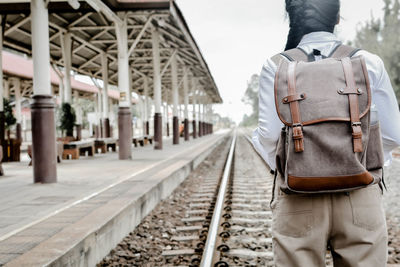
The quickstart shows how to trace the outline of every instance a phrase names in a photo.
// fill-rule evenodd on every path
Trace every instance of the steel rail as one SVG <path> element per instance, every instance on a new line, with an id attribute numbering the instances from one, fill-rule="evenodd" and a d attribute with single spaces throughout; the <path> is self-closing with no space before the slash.
<path id="1" fill-rule="evenodd" d="M 236 140 L 236 131 L 235 129 L 227 160 L 225 166 L 224 171 L 219 190 L 215 207 L 210 225 L 206 243 L 204 249 L 201 262 L 199 267 L 208 267 L 212 266 L 216 243 L 220 221 L 221 216 L 223 211 L 223 207 L 225 196 L 226 191 L 231 170 L 235 148 Z"/>

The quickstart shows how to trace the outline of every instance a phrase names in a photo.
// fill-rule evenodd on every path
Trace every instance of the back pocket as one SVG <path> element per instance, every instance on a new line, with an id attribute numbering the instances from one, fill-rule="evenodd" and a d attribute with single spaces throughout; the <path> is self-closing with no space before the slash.
<path id="1" fill-rule="evenodd" d="M 353 220 L 354 225 L 370 231 L 374 231 L 380 226 L 385 223 L 383 207 L 382 206 L 382 200 L 381 191 L 378 185 L 373 185 L 366 188 L 361 189 L 352 191 L 349 196 L 352 210 Z"/>
<path id="2" fill-rule="evenodd" d="M 297 195 L 289 195 L 284 197 L 278 195 L 277 205 L 273 215 L 273 221 L 272 230 L 282 235 L 293 237 L 303 237 L 307 236 L 312 232 L 314 220 L 313 215 L 313 199 L 311 196 Z"/>

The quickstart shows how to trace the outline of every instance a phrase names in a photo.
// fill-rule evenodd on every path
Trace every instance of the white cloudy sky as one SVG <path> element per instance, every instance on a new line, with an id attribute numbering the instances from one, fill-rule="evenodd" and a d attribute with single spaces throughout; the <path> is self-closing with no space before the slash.
<path id="1" fill-rule="evenodd" d="M 246 89 L 247 82 L 251 75 L 260 72 L 263 62 L 269 57 L 281 51 L 284 47 L 288 30 L 288 23 L 285 17 L 284 0 L 176 0 L 183 13 L 188 24 L 210 68 L 225 104 L 217 106 L 215 110 L 222 115 L 231 117 L 237 122 L 241 121 L 244 113 L 250 111 L 249 107 L 244 106 L 241 99 Z M 383 0 L 342 0 L 341 12 L 342 20 L 337 29 L 338 36 L 344 41 L 354 39 L 357 25 L 370 18 L 372 13 L 375 17 L 382 16 Z"/>

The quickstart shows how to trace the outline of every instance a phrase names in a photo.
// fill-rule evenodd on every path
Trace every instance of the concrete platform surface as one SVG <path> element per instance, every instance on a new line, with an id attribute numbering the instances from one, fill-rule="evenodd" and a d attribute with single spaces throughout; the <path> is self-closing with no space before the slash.
<path id="1" fill-rule="evenodd" d="M 28 167 L 28 159 L 18 163 L 9 163 L 3 164 L 6 176 L 0 179 L 0 265 L 13 266 L 93 266 L 99 261 L 151 211 L 161 200 L 169 195 L 188 175 L 227 135 L 228 131 L 222 131 L 217 133 L 185 142 L 181 138 L 180 145 L 173 146 L 171 140 L 165 141 L 163 151 L 155 150 L 150 145 L 133 149 L 132 160 L 119 161 L 117 153 L 97 154 L 93 157 L 85 157 L 78 160 L 64 160 L 58 167 L 58 182 L 54 184 L 33 184 L 32 167 Z"/>

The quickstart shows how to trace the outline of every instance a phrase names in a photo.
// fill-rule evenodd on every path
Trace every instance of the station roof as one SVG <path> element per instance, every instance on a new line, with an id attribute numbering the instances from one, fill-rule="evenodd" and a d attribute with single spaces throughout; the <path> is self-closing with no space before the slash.
<path id="1" fill-rule="evenodd" d="M 2 52 L 3 62 L 3 71 L 6 77 L 12 78 L 15 77 L 23 79 L 22 94 L 23 96 L 28 97 L 32 94 L 33 63 L 30 59 L 5 51 Z M 73 90 L 78 90 L 80 97 L 91 97 L 99 92 L 99 90 L 96 86 L 86 83 L 77 80 L 71 77 L 71 86 Z M 60 84 L 60 79 L 55 71 L 51 67 L 50 72 L 51 84 L 57 86 Z M 118 100 L 119 98 L 119 94 L 117 90 L 108 89 L 108 95 L 111 99 Z"/>
<path id="2" fill-rule="evenodd" d="M 171 56 L 174 52 L 178 58 L 179 69 L 178 78 L 180 82 L 185 74 L 183 66 L 189 68 L 188 75 L 196 80 L 196 88 L 202 88 L 205 93 L 207 100 L 211 103 L 222 103 L 222 99 L 207 64 L 188 27 L 181 12 L 173 0 L 103 0 L 102 2 L 120 18 L 126 18 L 128 26 L 128 47 L 132 52 L 130 58 L 130 65 L 132 72 L 131 88 L 134 92 L 142 94 L 144 83 L 143 77 L 148 77 L 149 81 L 150 96 L 152 96 L 152 85 L 153 71 L 151 33 L 151 27 L 158 27 L 160 34 L 160 55 L 162 74 L 163 101 L 172 102 L 170 71 L 167 71 Z M 62 37 L 67 32 L 72 33 L 73 46 L 72 69 L 78 73 L 101 79 L 101 54 L 106 52 L 109 62 L 109 84 L 118 85 L 118 56 L 117 41 L 114 23 L 103 14 L 95 10 L 84 1 L 79 1 L 80 5 L 79 9 L 75 10 L 64 0 L 51 0 L 48 5 L 49 11 L 50 54 L 52 63 L 62 68 L 64 63 L 62 55 Z M 28 0 L 19 0 L 9 1 L 5 0 L 0 5 L 0 13 L 5 15 L 4 41 L 3 46 L 31 56 L 31 40 L 30 5 Z"/>

